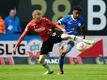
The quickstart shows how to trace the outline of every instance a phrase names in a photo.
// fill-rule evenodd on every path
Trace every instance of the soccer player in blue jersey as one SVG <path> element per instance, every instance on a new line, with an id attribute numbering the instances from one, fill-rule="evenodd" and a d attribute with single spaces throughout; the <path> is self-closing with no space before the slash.
<path id="1" fill-rule="evenodd" d="M 84 25 L 85 21 L 84 21 L 83 17 L 80 16 L 81 12 L 81 8 L 79 7 L 74 7 L 71 15 L 68 15 L 63 17 L 59 20 L 58 20 L 57 24 L 62 25 L 64 26 L 65 30 L 66 33 L 72 35 L 76 35 L 74 36 L 78 35 L 83 34 L 83 38 L 85 39 L 85 30 Z M 60 44 L 67 43 L 63 45 L 60 50 L 60 55 L 59 64 L 60 72 L 59 70 L 58 74 L 64 74 L 64 69 L 63 68 L 64 62 L 64 58 L 65 54 L 69 52 L 72 48 L 74 46 L 74 42 L 72 42 L 66 43 L 67 40 L 63 40 L 65 41 L 61 41 L 63 42 Z"/>

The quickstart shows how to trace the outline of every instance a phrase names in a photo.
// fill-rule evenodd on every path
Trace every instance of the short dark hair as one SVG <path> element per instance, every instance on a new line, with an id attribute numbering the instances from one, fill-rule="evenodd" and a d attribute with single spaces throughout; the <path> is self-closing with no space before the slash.
<path id="1" fill-rule="evenodd" d="M 74 6 L 73 9 L 74 10 L 78 10 L 80 12 L 83 10 L 78 6 Z"/>

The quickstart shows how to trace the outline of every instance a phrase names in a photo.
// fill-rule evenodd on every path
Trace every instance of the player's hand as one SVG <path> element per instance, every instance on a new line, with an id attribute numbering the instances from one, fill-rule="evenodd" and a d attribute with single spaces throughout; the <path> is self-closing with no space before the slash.
<path id="1" fill-rule="evenodd" d="M 13 52 L 16 52 L 16 47 L 14 47 L 13 50 Z"/>

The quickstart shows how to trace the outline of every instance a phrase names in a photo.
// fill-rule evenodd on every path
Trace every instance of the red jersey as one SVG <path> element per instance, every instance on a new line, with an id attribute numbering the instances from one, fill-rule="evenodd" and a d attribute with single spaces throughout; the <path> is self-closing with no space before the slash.
<path id="1" fill-rule="evenodd" d="M 27 33 L 27 32 L 32 31 L 36 32 L 34 33 L 37 34 L 41 37 L 43 41 L 46 41 L 51 33 L 52 33 L 52 30 L 50 30 L 52 26 L 53 27 L 60 29 L 60 30 L 63 29 L 62 27 L 53 23 L 49 20 L 45 18 L 41 18 L 41 19 L 40 23 L 36 23 L 36 21 L 35 20 L 31 20 L 26 27 L 23 33 L 17 43 L 16 46 L 18 46 L 23 39 Z"/>
<path id="2" fill-rule="evenodd" d="M 36 23 L 35 20 L 31 20 L 28 24 L 27 27 L 27 31 L 30 31 L 28 30 L 33 31 L 41 37 L 43 41 L 46 41 L 50 33 L 51 33 L 53 32 L 49 29 L 52 27 L 55 27 L 56 25 L 52 23 L 52 22 L 45 18 L 41 18 L 41 22 L 40 23 Z"/>
<path id="3" fill-rule="evenodd" d="M 1 17 L 0 20 L 0 34 L 6 33 L 5 32 L 5 26 L 4 21 Z"/>

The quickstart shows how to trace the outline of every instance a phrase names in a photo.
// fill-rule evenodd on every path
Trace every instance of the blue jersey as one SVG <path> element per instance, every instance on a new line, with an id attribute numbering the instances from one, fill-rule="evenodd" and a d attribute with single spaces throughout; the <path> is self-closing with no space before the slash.
<path id="1" fill-rule="evenodd" d="M 64 25 L 65 29 L 66 29 L 66 33 L 69 34 L 71 34 L 76 35 L 81 33 L 80 27 L 84 24 L 84 19 L 81 17 L 79 17 L 76 19 L 73 18 L 73 15 L 68 15 L 66 16 L 65 16 L 59 20 L 57 21 L 61 24 Z"/>
<path id="2" fill-rule="evenodd" d="M 19 19 L 17 16 L 13 19 L 11 16 L 9 16 L 5 18 L 5 25 L 6 33 L 10 33 L 21 32 L 20 20 Z"/>

